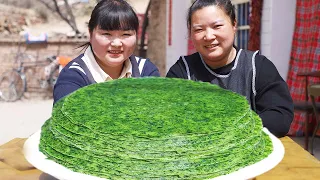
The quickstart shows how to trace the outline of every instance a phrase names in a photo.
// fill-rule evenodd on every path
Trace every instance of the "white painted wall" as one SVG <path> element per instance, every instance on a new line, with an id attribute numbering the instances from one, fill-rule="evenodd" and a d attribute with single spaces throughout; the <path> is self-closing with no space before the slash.
<path id="1" fill-rule="evenodd" d="M 283 79 L 286 80 L 288 71 L 290 58 L 293 35 L 295 24 L 295 20 L 296 0 L 264 0 L 262 16 L 261 46 L 261 54 L 265 55 L 268 58 L 274 63 Z"/>
<path id="2" fill-rule="evenodd" d="M 263 5 L 262 15 L 261 30 L 261 39 L 260 50 L 261 54 L 262 54 L 269 58 L 271 57 L 271 48 L 272 30 L 272 14 L 271 16 L 272 10 L 272 0 L 264 0 Z"/>
<path id="3" fill-rule="evenodd" d="M 172 44 L 173 45 L 169 46 L 168 38 L 168 34 L 169 10 L 169 0 L 167 0 L 167 44 L 166 65 L 166 71 L 168 71 L 173 64 L 178 60 L 181 55 L 187 55 L 188 39 L 188 34 L 186 18 L 187 14 L 187 11 L 191 3 L 191 0 L 173 0 L 172 3 L 172 35 Z"/>

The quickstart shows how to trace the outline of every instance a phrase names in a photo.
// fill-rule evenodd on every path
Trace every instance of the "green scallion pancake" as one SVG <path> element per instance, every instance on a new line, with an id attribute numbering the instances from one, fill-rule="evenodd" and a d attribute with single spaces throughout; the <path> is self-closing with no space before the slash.
<path id="1" fill-rule="evenodd" d="M 50 159 L 74 171 L 110 179 L 209 179 L 230 173 L 244 167 L 255 163 L 267 157 L 272 151 L 272 144 L 270 139 L 262 130 L 262 122 L 258 115 L 252 111 L 245 97 L 211 84 L 203 82 L 197 82 L 180 79 L 164 78 L 129 78 L 89 85 L 74 92 L 57 102 L 54 107 L 51 117 L 42 127 L 39 149 Z"/>

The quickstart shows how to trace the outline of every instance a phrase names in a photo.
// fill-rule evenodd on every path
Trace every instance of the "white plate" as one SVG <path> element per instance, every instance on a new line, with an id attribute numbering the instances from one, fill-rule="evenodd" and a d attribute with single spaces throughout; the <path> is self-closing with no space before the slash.
<path id="1" fill-rule="evenodd" d="M 212 180 L 236 180 L 234 179 L 240 180 L 244 180 L 251 179 L 268 171 L 275 167 L 283 159 L 285 151 L 282 142 L 265 128 L 263 128 L 263 130 L 270 138 L 272 142 L 273 146 L 273 150 L 271 154 L 266 158 L 256 163 L 238 170 L 229 174 L 217 177 Z"/>
<path id="2" fill-rule="evenodd" d="M 62 166 L 63 165 L 58 164 L 51 160 L 48 160 L 44 154 L 39 151 L 39 147 L 40 137 L 41 131 L 38 131 L 28 138 L 24 145 L 24 155 L 28 162 L 38 169 L 56 178 L 64 180 L 104 180 L 106 179 L 75 172 Z M 266 172 L 270 170 L 276 166 L 282 159 L 284 155 L 284 148 L 280 140 L 273 135 L 264 127 L 263 131 L 268 134 L 271 139 L 273 146 L 273 152 L 266 158 L 252 165 L 243 168 L 239 170 L 229 174 L 213 178 L 213 180 L 228 180 L 233 179 L 231 180 L 237 179 L 244 180 L 253 178 Z"/>

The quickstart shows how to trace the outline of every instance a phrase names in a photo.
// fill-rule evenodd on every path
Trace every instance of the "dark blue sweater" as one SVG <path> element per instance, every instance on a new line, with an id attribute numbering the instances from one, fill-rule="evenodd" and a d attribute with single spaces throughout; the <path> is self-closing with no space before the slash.
<path id="1" fill-rule="evenodd" d="M 70 62 L 64 67 L 60 73 L 57 81 L 54 87 L 53 93 L 54 103 L 63 97 L 69 94 L 78 89 L 91 84 L 96 83 L 93 78 L 88 68 L 83 60 L 82 61 L 83 54 L 82 54 Z M 156 76 L 160 76 L 158 69 L 149 59 L 146 59 L 141 72 L 140 72 L 138 67 L 141 59 L 132 55 L 130 58 L 130 61 L 132 65 L 132 77 Z"/>

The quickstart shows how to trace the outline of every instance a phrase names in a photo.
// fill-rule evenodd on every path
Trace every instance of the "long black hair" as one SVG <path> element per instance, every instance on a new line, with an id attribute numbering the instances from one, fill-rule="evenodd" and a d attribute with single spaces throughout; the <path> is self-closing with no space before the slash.
<path id="1" fill-rule="evenodd" d="M 101 0 L 95 7 L 92 12 L 91 15 L 88 25 L 89 33 L 91 34 L 96 27 L 98 27 L 103 30 L 133 30 L 137 32 L 138 31 L 139 23 L 138 17 L 132 7 L 124 0 Z M 80 46 L 85 48 L 89 46 L 91 42 L 88 42 Z"/>

